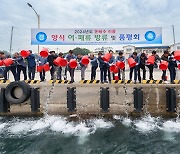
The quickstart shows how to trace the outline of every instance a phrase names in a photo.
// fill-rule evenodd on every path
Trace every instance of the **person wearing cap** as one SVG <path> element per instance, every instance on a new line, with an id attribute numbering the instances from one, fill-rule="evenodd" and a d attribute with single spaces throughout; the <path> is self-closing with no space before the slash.
<path id="1" fill-rule="evenodd" d="M 51 80 L 54 80 L 54 76 L 55 78 L 54 74 L 56 70 L 57 66 L 54 64 L 54 60 L 58 57 L 56 53 L 54 52 L 56 51 L 52 51 L 48 52 L 51 54 L 47 57 L 47 63 L 48 61 L 50 68 L 51 66 L 50 70 Z"/>
<path id="2" fill-rule="evenodd" d="M 36 67 L 35 55 L 33 53 L 32 55 L 32 50 L 29 50 L 30 54 L 29 55 L 26 59 L 27 59 L 28 67 L 28 74 L 29 80 L 34 80 L 35 77 Z"/>
<path id="3" fill-rule="evenodd" d="M 67 67 L 66 66 L 64 67 L 60 67 L 62 66 L 58 67 L 57 78 L 58 80 L 62 80 L 62 75 L 64 78 L 64 80 L 67 80 Z M 60 52 L 58 56 L 61 58 L 64 58 L 64 56 L 62 52 Z"/>
<path id="4" fill-rule="evenodd" d="M 97 58 L 93 55 L 95 54 L 90 54 L 90 58 L 91 68 L 91 80 L 95 80 L 96 78 L 96 71 L 98 67 L 98 65 Z"/>
<path id="5" fill-rule="evenodd" d="M 118 77 L 120 81 L 122 79 L 124 81 L 125 79 L 125 67 L 122 71 L 119 67 L 118 70 Z M 125 56 L 123 56 L 123 52 L 121 51 L 120 51 L 118 56 L 116 58 L 116 62 L 121 61 L 119 62 L 124 62 L 125 64 Z M 122 78 L 121 77 L 121 71 L 122 73 Z"/>
<path id="6" fill-rule="evenodd" d="M 99 52 L 98 55 L 98 59 L 100 70 L 100 78 L 102 85 L 104 83 L 108 83 L 107 78 L 107 73 L 109 66 L 109 64 L 103 60 L 102 56 L 102 52 Z"/>
<path id="7" fill-rule="evenodd" d="M 16 62 L 17 72 L 17 80 L 18 82 L 20 80 L 20 76 L 22 70 L 24 76 L 24 80 L 27 80 L 27 63 L 26 63 L 24 58 L 22 56 L 21 57 L 17 51 L 14 55 L 14 61 Z"/>
<path id="8" fill-rule="evenodd" d="M 110 84 L 111 82 L 111 75 L 114 81 L 115 78 L 115 74 L 110 72 L 109 68 L 110 66 L 110 65 L 115 64 L 116 61 L 114 56 L 113 55 L 113 51 L 111 50 L 108 52 L 112 55 L 108 63 L 109 65 L 107 65 L 108 67 L 108 71 L 107 69 L 108 73 L 108 79 Z"/>
<path id="9" fill-rule="evenodd" d="M 69 63 L 71 59 L 76 59 L 76 56 L 74 55 L 72 50 L 69 50 L 69 52 L 65 57 L 65 58 Z M 75 68 L 71 68 L 68 64 L 68 70 L 70 74 L 71 79 L 70 83 L 73 83 L 74 81 L 74 76 Z"/>

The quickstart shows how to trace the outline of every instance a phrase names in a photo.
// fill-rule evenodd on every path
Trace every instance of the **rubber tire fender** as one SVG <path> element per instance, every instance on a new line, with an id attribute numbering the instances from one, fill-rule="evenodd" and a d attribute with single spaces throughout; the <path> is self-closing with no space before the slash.
<path id="1" fill-rule="evenodd" d="M 23 81 L 14 81 L 16 82 L 12 82 L 9 84 L 8 85 L 5 90 L 5 97 L 8 102 L 12 104 L 19 104 L 25 102 L 30 96 L 30 88 L 29 84 L 28 84 Z M 20 98 L 16 98 L 14 95 L 14 91 L 16 87 L 17 89 L 17 87 L 21 88 L 23 93 L 21 97 Z"/>

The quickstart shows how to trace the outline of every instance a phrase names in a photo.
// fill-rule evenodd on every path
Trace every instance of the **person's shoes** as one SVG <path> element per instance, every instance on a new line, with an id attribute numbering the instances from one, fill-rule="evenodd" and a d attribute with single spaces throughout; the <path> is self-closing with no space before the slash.
<path id="1" fill-rule="evenodd" d="M 84 78 L 80 79 L 83 80 L 84 80 Z"/>
<path id="2" fill-rule="evenodd" d="M 104 84 L 104 82 L 101 82 L 101 84 Z"/>
<path id="3" fill-rule="evenodd" d="M 138 82 L 134 81 L 134 85 L 135 84 Z"/>
<path id="4" fill-rule="evenodd" d="M 108 81 L 104 81 L 104 83 L 108 83 Z"/>
<path id="5" fill-rule="evenodd" d="M 173 82 L 172 80 L 171 84 L 175 84 L 174 80 Z"/>
<path id="6" fill-rule="evenodd" d="M 164 81 L 165 84 L 168 84 L 168 81 Z"/>
<path id="7" fill-rule="evenodd" d="M 69 84 L 72 84 L 73 82 L 74 81 L 70 81 Z"/>

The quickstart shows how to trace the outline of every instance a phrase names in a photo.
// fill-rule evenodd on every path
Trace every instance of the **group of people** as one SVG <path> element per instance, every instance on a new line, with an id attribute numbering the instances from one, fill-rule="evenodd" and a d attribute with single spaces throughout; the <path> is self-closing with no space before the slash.
<path id="1" fill-rule="evenodd" d="M 67 55 L 65 55 L 61 52 L 57 55 L 54 51 L 50 51 L 48 57 L 44 57 L 38 56 L 37 59 L 30 49 L 29 51 L 31 53 L 24 59 L 19 53 L 15 53 L 12 58 L 14 62 L 9 66 L 5 67 L 4 74 L 4 79 L 8 81 L 8 72 L 11 71 L 14 77 L 15 82 L 20 80 L 21 70 L 24 76 L 24 80 L 27 80 L 27 77 L 30 80 L 34 80 L 35 76 L 36 68 L 38 66 L 42 66 L 49 63 L 50 70 L 51 80 L 57 79 L 58 80 L 67 80 L 67 71 L 70 75 L 70 83 L 74 83 L 74 78 L 75 68 L 72 68 L 68 65 L 63 67 L 55 65 L 54 60 L 58 57 L 65 58 L 69 63 L 71 59 L 75 59 L 78 63 L 80 67 L 81 73 L 81 80 L 85 80 L 85 73 L 87 66 L 82 63 L 82 55 L 74 55 L 72 50 L 69 51 Z M 177 61 L 173 58 L 174 52 L 170 53 L 166 50 L 160 58 L 156 53 L 156 51 L 152 51 L 152 56 L 156 57 L 155 58 L 154 64 L 147 64 L 148 56 L 144 53 L 140 53 L 134 52 L 128 56 L 129 58 L 133 58 L 137 65 L 130 67 L 129 78 L 131 81 L 134 73 L 134 83 L 136 83 L 138 78 L 140 84 L 142 80 L 146 80 L 146 66 L 149 70 L 149 79 L 154 81 L 153 74 L 153 70 L 157 67 L 157 63 L 163 61 L 168 61 L 168 67 L 170 74 L 170 79 L 173 84 L 176 77 L 176 73 Z M 110 71 L 110 67 L 118 62 L 126 63 L 126 59 L 121 50 L 116 58 L 112 50 L 110 50 L 108 54 L 111 54 L 111 58 L 106 62 L 103 58 L 103 53 L 99 52 L 97 57 L 93 54 L 89 54 L 89 58 L 91 66 L 91 80 L 95 80 L 96 76 L 97 68 L 100 67 L 100 79 L 101 83 L 111 83 L 111 80 L 116 80 L 115 73 Z M 125 80 L 125 67 L 121 69 L 118 67 L 118 80 Z M 46 81 L 46 74 L 45 70 L 41 70 L 43 71 L 39 72 L 41 81 Z M 3 52 L 0 52 L 0 61 L 5 59 L 10 57 L 5 55 Z M 166 70 L 163 70 L 162 76 L 162 80 L 167 81 L 166 74 Z M 144 75 L 141 77 L 141 69 Z M 28 77 L 27 76 L 28 73 Z"/>
<path id="2" fill-rule="evenodd" d="M 134 83 L 136 83 L 138 78 L 139 83 L 143 82 L 142 81 L 142 80 L 146 80 L 146 66 L 149 70 L 149 80 L 154 80 L 153 75 L 153 70 L 158 67 L 157 63 L 163 61 L 167 61 L 168 63 L 168 67 L 170 74 L 170 79 L 171 83 L 174 83 L 174 81 L 176 78 L 176 69 L 178 61 L 174 59 L 174 52 L 170 53 L 166 49 L 161 57 L 161 59 L 157 54 L 155 50 L 150 54 L 154 57 L 154 63 L 152 64 L 148 64 L 147 62 L 148 58 L 146 54 L 144 53 L 140 53 L 134 52 L 128 56 L 130 57 L 128 58 L 133 58 L 136 63 L 136 65 L 132 67 L 130 67 L 129 78 L 131 81 L 134 72 Z M 119 61 L 124 62 L 124 64 L 126 60 L 124 55 L 123 57 L 123 52 L 119 52 L 119 55 L 115 58 L 113 55 L 113 51 L 110 51 L 108 52 L 112 54 L 111 60 L 110 58 L 109 62 L 104 61 L 102 57 L 102 53 L 99 53 L 98 56 L 99 65 L 101 73 L 101 82 L 108 82 L 106 77 L 108 76 L 109 83 L 110 81 L 111 83 L 111 77 L 112 77 L 114 81 L 115 77 L 115 74 L 110 72 L 109 67 Z M 123 80 L 124 80 L 125 68 L 123 69 L 118 69 L 118 79 Z M 166 70 L 163 70 L 162 76 L 162 80 L 166 82 L 167 82 Z M 141 75 L 141 69 L 143 73 L 142 78 Z M 121 79 L 121 75 L 122 73 L 122 77 Z"/>
<path id="3" fill-rule="evenodd" d="M 10 65 L 5 67 L 4 72 L 3 70 L 4 80 L 8 80 L 9 76 L 8 72 L 11 71 L 13 75 L 15 81 L 19 81 L 20 79 L 21 71 L 22 71 L 24 76 L 24 80 L 28 80 L 27 79 L 29 77 L 30 80 L 34 80 L 35 76 L 36 68 L 36 64 L 35 55 L 31 53 L 33 52 L 30 50 L 29 49 L 30 55 L 26 58 L 24 59 L 20 54 L 16 52 L 15 54 L 14 52 L 13 59 L 13 63 Z M 2 61 L 8 58 L 12 58 L 9 56 L 7 56 L 3 53 L 5 52 L 0 52 L 0 60 Z M 27 67 L 28 69 L 28 77 L 27 76 Z"/>

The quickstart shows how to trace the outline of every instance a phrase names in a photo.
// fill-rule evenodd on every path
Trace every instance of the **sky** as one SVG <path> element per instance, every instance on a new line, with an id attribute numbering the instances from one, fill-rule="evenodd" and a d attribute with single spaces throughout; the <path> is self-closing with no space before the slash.
<path id="1" fill-rule="evenodd" d="M 0 0 L 0 50 L 4 50 L 9 51 L 10 45 L 10 41 L 11 27 L 14 27 L 13 39 L 12 46 L 13 52 L 20 51 L 23 49 L 31 49 L 35 52 L 37 52 L 37 46 L 31 44 L 31 28 L 37 28 L 37 18 L 35 14 L 32 9 L 28 7 L 27 2 L 31 4 L 34 8 L 40 15 L 40 24 L 41 28 L 123 28 L 146 27 L 163 27 L 163 45 L 170 45 L 173 43 L 172 26 L 173 24 L 175 28 L 176 43 L 180 43 L 180 14 L 179 16 L 180 0 L 111 0 L 37 0 L 28 0 L 30 1 L 22 0 Z M 51 49 L 60 51 L 65 52 L 70 49 L 77 47 L 77 46 L 40 46 L 40 48 L 47 47 Z M 88 48 L 91 50 L 101 46 L 79 46 Z M 111 46 L 115 49 L 121 49 L 122 46 L 115 45 L 117 46 Z"/>

